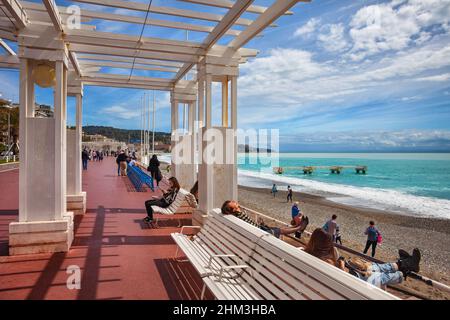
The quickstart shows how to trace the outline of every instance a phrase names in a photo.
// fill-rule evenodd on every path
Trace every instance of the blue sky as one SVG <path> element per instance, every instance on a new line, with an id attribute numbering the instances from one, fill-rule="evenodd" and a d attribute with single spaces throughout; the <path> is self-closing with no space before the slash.
<path id="1" fill-rule="evenodd" d="M 241 66 L 238 84 L 238 123 L 240 128 L 274 128 L 280 130 L 280 150 L 291 151 L 424 151 L 433 150 L 450 151 L 450 0 L 397 0 L 389 1 L 317 0 L 309 3 L 299 2 L 292 10 L 295 15 L 282 17 L 277 21 L 278 27 L 266 29 L 263 37 L 254 38 L 246 47 L 260 50 L 258 57 Z M 83 125 L 108 125 L 123 128 L 138 129 L 140 124 L 139 101 L 144 91 L 112 88 L 85 87 Z M 168 131 L 170 126 L 169 94 L 156 91 L 157 109 L 157 131 Z M 1 91 L 6 98 L 17 99 L 17 71 L 0 70 Z M 139 35 L 141 26 L 101 22 L 96 24 L 98 30 Z M 186 33 L 152 26 L 145 29 L 144 36 L 162 36 L 182 40 Z M 219 87 L 214 87 L 214 124 L 220 122 L 220 102 Z M 192 9 L 192 4 L 169 0 L 153 1 L 153 5 L 173 6 Z M 38 91 L 37 102 L 51 103 L 51 92 Z M 224 10 L 197 5 L 198 10 L 224 14 Z M 191 32 L 188 38 L 201 42 L 207 34 Z M 69 98 L 69 123 L 73 122 L 73 100 Z M 151 18 L 185 21 L 181 18 L 172 18 L 152 14 Z M 125 10 L 111 9 L 110 12 L 143 15 Z M 153 72 L 141 71 L 132 74 L 154 76 Z M 104 72 L 125 73 L 125 70 L 111 69 Z M 266 5 L 273 1 L 255 1 L 255 4 Z M 91 5 L 81 5 L 82 8 L 99 8 Z M 226 44 L 230 37 L 226 37 L 220 44 Z M 207 22 L 194 21 L 201 24 L 213 25 Z M 60 6 L 69 2 L 56 1 Z M 246 14 L 246 18 L 256 18 L 251 14 Z"/>

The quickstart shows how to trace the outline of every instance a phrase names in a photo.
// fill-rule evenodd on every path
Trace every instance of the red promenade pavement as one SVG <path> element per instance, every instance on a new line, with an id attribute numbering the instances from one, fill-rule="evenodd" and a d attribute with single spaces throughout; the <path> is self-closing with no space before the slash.
<path id="1" fill-rule="evenodd" d="M 127 177 L 118 177 L 114 159 L 107 158 L 102 162 L 89 162 L 88 171 L 83 172 L 83 190 L 87 191 L 87 213 L 75 220 L 75 239 L 71 249 L 68 253 L 45 254 L 17 256 L 12 257 L 8 256 L 8 223 L 18 219 L 18 170 L 0 173 L 0 299 L 199 299 L 202 283 L 198 275 L 188 262 L 178 262 L 173 259 L 176 247 L 169 234 L 178 230 L 176 220 L 168 220 L 160 221 L 161 229 L 149 229 L 141 220 L 145 216 L 144 201 L 151 197 L 151 191 L 143 192 L 134 192 Z M 72 264 L 81 267 L 81 290 L 69 290 L 66 286 L 67 277 L 66 268 Z M 183 224 L 189 225 L 191 221 L 189 215 L 181 215 Z"/>

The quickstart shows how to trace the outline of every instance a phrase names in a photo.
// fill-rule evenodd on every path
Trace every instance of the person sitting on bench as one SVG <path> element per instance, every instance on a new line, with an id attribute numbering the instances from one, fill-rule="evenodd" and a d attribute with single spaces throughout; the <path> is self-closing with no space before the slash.
<path id="1" fill-rule="evenodd" d="M 384 288 L 386 285 L 397 284 L 401 283 L 411 272 L 419 272 L 419 266 L 421 254 L 418 248 L 414 249 L 412 255 L 401 249 L 399 251 L 400 258 L 397 262 L 389 263 L 376 263 L 368 262 L 359 258 L 352 258 L 347 260 L 343 257 L 340 257 L 339 252 L 334 245 L 332 235 L 328 233 L 321 228 L 316 228 L 312 234 L 308 244 L 304 251 L 355 276 L 378 287 Z"/>
<path id="2" fill-rule="evenodd" d="M 231 200 L 226 200 L 222 206 L 221 210 L 222 214 L 227 215 L 231 214 L 244 221 L 265 231 L 270 233 L 278 238 L 282 235 L 285 235 L 294 233 L 297 231 L 303 232 L 306 228 L 307 224 L 306 220 L 298 226 L 294 227 L 287 227 L 283 228 L 267 226 L 261 218 L 257 223 L 252 219 L 245 213 L 241 211 L 239 204 L 235 201 Z"/>
<path id="3" fill-rule="evenodd" d="M 175 177 L 170 177 L 169 182 L 170 186 L 168 190 L 164 192 L 165 191 L 161 189 L 163 192 L 163 196 L 159 199 L 149 200 L 145 202 L 145 205 L 147 213 L 147 217 L 144 218 L 144 222 L 149 223 L 154 229 L 157 226 L 153 222 L 153 211 L 152 206 L 158 206 L 164 208 L 169 207 L 175 199 L 180 188 L 179 183 Z"/>

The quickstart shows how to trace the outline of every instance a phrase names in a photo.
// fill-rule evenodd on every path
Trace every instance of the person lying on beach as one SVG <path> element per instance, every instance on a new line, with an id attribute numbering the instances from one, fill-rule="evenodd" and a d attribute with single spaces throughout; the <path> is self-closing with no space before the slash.
<path id="1" fill-rule="evenodd" d="M 411 272 L 419 272 L 419 266 L 421 254 L 418 248 L 414 249 L 412 255 L 401 249 L 399 251 L 400 258 L 397 262 L 380 264 L 368 262 L 358 258 L 348 259 L 346 262 L 345 258 L 340 256 L 339 252 L 333 243 L 333 237 L 321 228 L 316 228 L 313 233 L 304 251 L 357 277 L 378 287 L 384 288 L 386 285 L 397 284 L 401 283 Z"/>
<path id="2" fill-rule="evenodd" d="M 228 200 L 223 203 L 221 210 L 222 214 L 227 215 L 231 214 L 242 220 L 267 232 L 273 235 L 278 238 L 283 235 L 291 234 L 298 231 L 302 232 L 306 229 L 307 223 L 306 218 L 303 223 L 295 227 L 287 227 L 283 228 L 267 226 L 261 218 L 257 223 L 252 219 L 245 213 L 241 211 L 239 204 L 235 201 L 231 200 Z"/>

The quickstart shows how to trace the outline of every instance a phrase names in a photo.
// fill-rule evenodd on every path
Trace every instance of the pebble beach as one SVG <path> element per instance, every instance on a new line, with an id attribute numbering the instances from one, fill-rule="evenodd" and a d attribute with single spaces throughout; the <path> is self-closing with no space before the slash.
<path id="1" fill-rule="evenodd" d="M 398 249 L 401 248 L 411 252 L 413 248 L 417 247 L 422 251 L 421 274 L 446 284 L 450 285 L 450 276 L 449 272 L 450 260 L 450 219 L 422 218 L 384 211 L 350 206 L 336 203 L 319 196 L 308 194 L 294 189 L 293 201 L 298 201 L 304 214 L 308 216 L 310 223 L 307 230 L 312 232 L 316 227 L 321 227 L 334 213 L 338 216 L 337 221 L 340 227 L 343 245 L 362 252 L 365 246 L 366 238 L 364 231 L 370 220 L 374 220 L 383 237 L 382 245 L 377 246 L 376 258 L 385 261 L 396 261 L 398 257 Z M 289 223 L 291 216 L 290 212 L 291 204 L 286 201 L 287 192 L 279 189 L 276 197 L 271 196 L 269 189 L 239 186 L 239 204 L 285 222 Z M 440 298 L 448 299 L 447 294 Z"/>

